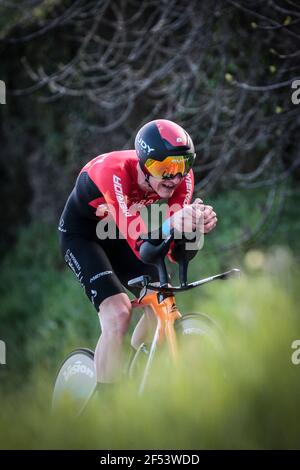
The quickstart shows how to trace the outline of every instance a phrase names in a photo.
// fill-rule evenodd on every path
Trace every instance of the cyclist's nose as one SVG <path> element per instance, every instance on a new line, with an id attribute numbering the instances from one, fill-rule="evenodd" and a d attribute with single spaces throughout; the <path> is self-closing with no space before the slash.
<path id="1" fill-rule="evenodd" d="M 171 177 L 171 181 L 175 183 L 176 184 L 178 184 L 182 179 L 182 175 L 180 174 L 175 175 L 172 179 Z"/>

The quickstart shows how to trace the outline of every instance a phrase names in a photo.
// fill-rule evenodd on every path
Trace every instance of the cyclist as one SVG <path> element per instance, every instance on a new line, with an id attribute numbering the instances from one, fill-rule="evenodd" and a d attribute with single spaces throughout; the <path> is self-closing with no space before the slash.
<path id="1" fill-rule="evenodd" d="M 117 382 L 121 378 L 122 368 L 122 342 L 128 328 L 131 315 L 131 304 L 124 287 L 129 279 L 148 273 L 154 282 L 159 280 L 154 266 L 143 263 L 139 251 L 142 243 L 149 237 L 160 241 L 173 229 L 180 233 L 184 230 L 184 223 L 189 222 L 193 231 L 211 232 L 217 222 L 217 217 L 212 207 L 204 204 L 200 198 L 191 203 L 194 186 L 192 167 L 196 156 L 193 143 L 187 132 L 177 124 L 168 120 L 158 119 L 145 124 L 137 133 L 134 150 L 115 151 L 98 156 L 85 165 L 81 170 L 63 211 L 59 224 L 60 246 L 65 261 L 75 274 L 98 313 L 101 327 L 101 334 L 95 350 L 95 366 L 98 382 L 103 386 Z M 143 207 L 150 205 L 162 199 L 167 200 L 168 216 L 164 222 L 155 232 L 148 233 L 147 227 L 140 214 Z M 151 325 L 149 311 L 145 311 L 132 338 L 132 346 L 137 347 L 141 343 Z M 103 222 L 112 223 L 116 229 L 115 236 L 102 237 L 98 229 Z M 172 261 L 172 249 L 168 254 Z M 132 288 L 132 293 L 137 294 L 136 289 Z"/>

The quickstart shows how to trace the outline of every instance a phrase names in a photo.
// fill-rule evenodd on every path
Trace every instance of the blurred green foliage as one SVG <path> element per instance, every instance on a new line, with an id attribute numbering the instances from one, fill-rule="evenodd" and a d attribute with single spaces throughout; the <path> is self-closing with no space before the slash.
<path id="1" fill-rule="evenodd" d="M 290 252 L 282 247 L 267 253 L 260 252 L 260 264 L 254 263 L 251 253 L 244 260 L 244 276 L 239 280 L 220 283 L 214 286 L 200 308 L 212 314 L 222 328 L 224 335 L 224 348 L 216 354 L 206 343 L 190 340 L 182 351 L 179 365 L 174 369 L 163 353 L 153 367 L 145 394 L 141 397 L 137 396 L 137 383 L 125 381 L 108 394 L 96 395 L 82 416 L 75 420 L 70 403 L 56 415 L 51 415 L 49 409 L 51 398 L 51 383 L 41 370 L 35 375 L 33 383 L 20 393 L 16 390 L 1 399 L 2 411 L 0 419 L 1 447 L 6 448 L 142 449 L 210 449 L 214 448 L 235 449 L 284 449 L 299 448 L 300 422 L 298 408 L 298 399 L 300 391 L 299 366 L 292 364 L 292 342 L 300 336 L 299 302 L 300 298 L 298 286 L 299 272 L 294 266 Z M 194 307 L 198 310 L 199 300 L 194 296 Z M 12 426 L 16 421 L 19 426 Z"/>
<path id="2" fill-rule="evenodd" d="M 32 368 L 38 366 L 48 369 L 55 364 L 80 339 L 83 344 L 95 329 L 95 325 L 97 321 L 92 308 L 86 300 L 80 287 L 65 268 L 64 262 L 58 250 L 58 242 L 56 236 L 56 228 L 52 226 L 44 227 L 35 226 L 30 229 L 23 229 L 16 247 L 6 258 L 2 264 L 0 276 L 1 316 L 1 335 L 6 341 L 8 353 L 7 364 L 4 371 L 6 378 L 2 381 L 3 385 L 13 385 L 16 381 L 21 384 Z"/>

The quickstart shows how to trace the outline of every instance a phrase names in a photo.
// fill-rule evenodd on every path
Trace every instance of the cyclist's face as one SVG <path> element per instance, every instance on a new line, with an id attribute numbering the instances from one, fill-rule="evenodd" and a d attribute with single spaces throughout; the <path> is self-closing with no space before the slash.
<path id="1" fill-rule="evenodd" d="M 165 180 L 163 179 L 157 179 L 151 176 L 150 175 L 149 181 L 152 187 L 158 195 L 162 198 L 170 198 L 173 194 L 176 188 L 181 182 L 183 177 L 179 174 L 171 178 L 169 178 Z"/>

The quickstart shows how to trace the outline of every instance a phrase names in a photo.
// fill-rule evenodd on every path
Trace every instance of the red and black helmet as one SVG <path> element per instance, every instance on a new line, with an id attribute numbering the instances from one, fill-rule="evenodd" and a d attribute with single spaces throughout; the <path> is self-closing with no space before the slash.
<path id="1" fill-rule="evenodd" d="M 172 121 L 161 119 L 157 119 L 146 124 L 139 130 L 135 139 L 135 148 L 140 164 L 141 168 L 145 174 L 161 179 L 171 178 L 180 173 L 183 177 L 188 173 L 192 166 L 196 156 L 194 146 L 192 140 L 187 132 L 181 127 Z"/>

